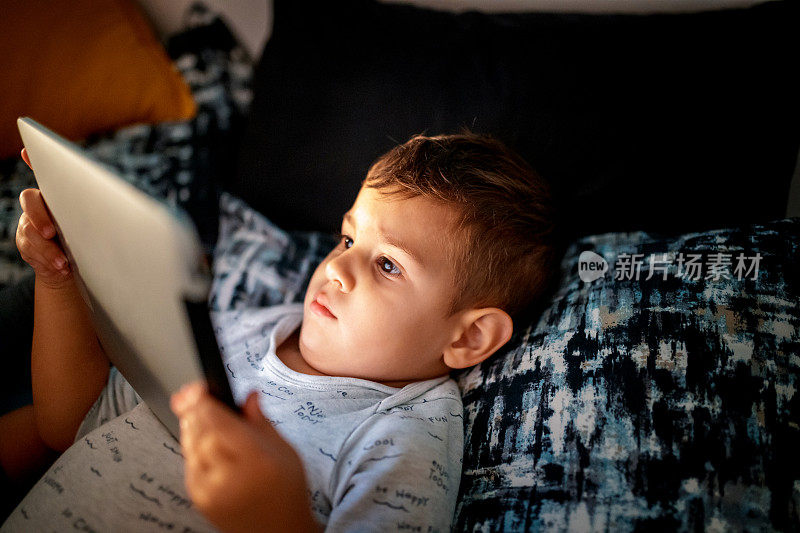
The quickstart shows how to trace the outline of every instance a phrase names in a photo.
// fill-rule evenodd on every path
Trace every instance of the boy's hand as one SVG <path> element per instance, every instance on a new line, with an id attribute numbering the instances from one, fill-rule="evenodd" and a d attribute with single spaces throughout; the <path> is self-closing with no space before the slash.
<path id="1" fill-rule="evenodd" d="M 185 481 L 188 493 L 194 504 L 212 523 L 224 531 L 311 531 L 319 529 L 311 514 L 303 467 L 296 452 L 273 428 L 270 423 L 260 412 L 256 393 L 251 393 L 242 410 L 242 416 L 238 415 L 210 395 L 201 383 L 186 385 L 173 395 L 171 406 L 180 421 L 182 447 L 185 460 Z"/>
<path id="2" fill-rule="evenodd" d="M 41 193 L 38 189 L 25 189 L 20 196 L 20 201 L 23 211 L 20 217 L 16 233 L 16 245 L 24 261 L 32 266 L 38 279 L 48 286 L 55 288 L 61 287 L 72 278 L 72 273 L 65 254 L 55 239 L 56 234 L 55 227 L 43 200 Z M 30 161 L 24 148 L 21 156 L 30 167 Z"/>

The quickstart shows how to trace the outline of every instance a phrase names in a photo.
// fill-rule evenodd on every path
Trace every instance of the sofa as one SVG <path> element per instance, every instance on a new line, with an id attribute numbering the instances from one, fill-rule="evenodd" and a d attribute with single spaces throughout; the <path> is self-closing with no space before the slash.
<path id="1" fill-rule="evenodd" d="M 515 335 L 500 352 L 476 368 L 454 373 L 464 400 L 465 448 L 454 531 L 608 530 L 798 530 L 800 524 L 800 397 L 797 393 L 800 364 L 800 218 L 786 218 L 786 201 L 800 146 L 795 30 L 797 3 L 776 1 L 739 8 L 676 14 L 458 13 L 362 0 L 338 3 L 275 1 L 272 34 L 259 60 L 251 60 L 221 19 L 199 4 L 187 14 L 188 27 L 171 38 L 164 48 L 193 96 L 193 117 L 146 118 L 137 125 L 108 125 L 87 133 L 82 143 L 98 158 L 122 171 L 132 183 L 190 214 L 214 263 L 212 310 L 298 301 L 313 269 L 334 243 L 331 237 L 371 162 L 394 144 L 420 132 L 434 134 L 463 128 L 495 135 L 520 153 L 551 183 L 559 198 L 563 253 L 557 287 L 515 326 Z M 3 294 L 14 310 L 2 316 L 2 336 L 23 353 L 25 318 L 31 309 L 30 274 L 13 254 L 14 194 L 34 181 L 22 163 L 13 156 L 0 164 L 4 194 L 2 264 Z M 6 388 L 15 392 L 5 405 L 26 401 L 23 363 Z"/>

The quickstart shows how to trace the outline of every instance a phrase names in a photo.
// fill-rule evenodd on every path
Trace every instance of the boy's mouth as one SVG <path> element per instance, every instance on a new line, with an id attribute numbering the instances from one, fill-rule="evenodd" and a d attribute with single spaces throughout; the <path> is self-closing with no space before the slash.
<path id="1" fill-rule="evenodd" d="M 321 316 L 328 318 L 336 319 L 336 317 L 330 310 L 327 306 L 329 305 L 328 299 L 324 293 L 321 292 L 316 295 L 314 300 L 311 302 L 310 307 L 311 311 Z"/>

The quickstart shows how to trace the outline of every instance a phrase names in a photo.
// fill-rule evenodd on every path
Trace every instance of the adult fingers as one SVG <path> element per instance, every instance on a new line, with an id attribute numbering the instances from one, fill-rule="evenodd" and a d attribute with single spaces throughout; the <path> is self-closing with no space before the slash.
<path id="1" fill-rule="evenodd" d="M 53 238 L 56 234 L 54 226 L 41 193 L 38 189 L 24 189 L 20 195 L 20 202 L 24 212 L 28 217 L 30 221 L 36 229 L 44 238 L 49 239 Z"/>

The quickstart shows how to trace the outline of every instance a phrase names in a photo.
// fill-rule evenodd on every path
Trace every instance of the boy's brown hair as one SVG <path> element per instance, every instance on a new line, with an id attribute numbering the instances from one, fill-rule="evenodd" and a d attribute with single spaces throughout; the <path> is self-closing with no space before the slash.
<path id="1" fill-rule="evenodd" d="M 498 307 L 515 316 L 533 304 L 548 290 L 557 266 L 558 257 L 555 232 L 555 208 L 549 185 L 522 158 L 495 139 L 466 131 L 459 134 L 431 136 L 417 135 L 381 156 L 371 167 L 364 182 L 365 187 L 378 189 L 384 195 L 405 198 L 421 196 L 452 208 L 458 215 L 453 231 L 461 237 L 451 244 L 451 258 L 456 276 L 456 291 L 451 301 L 449 315 L 469 307 Z"/>

